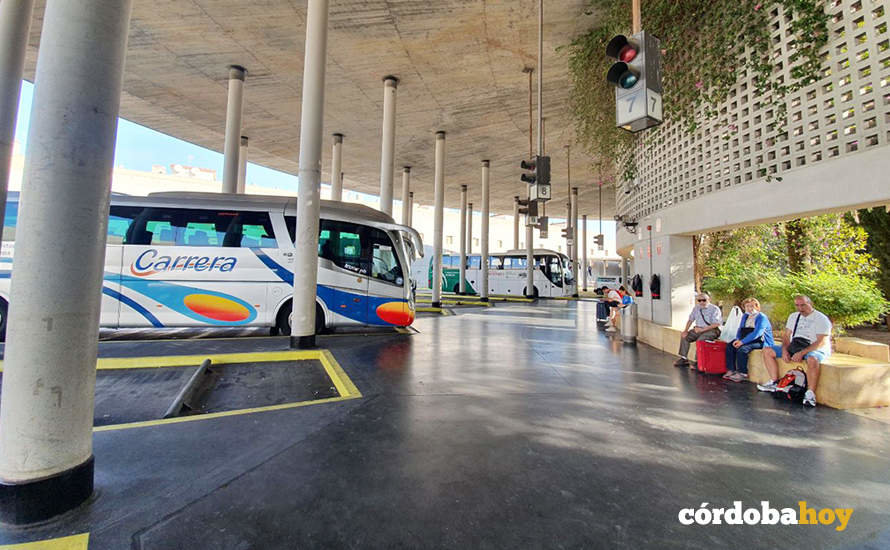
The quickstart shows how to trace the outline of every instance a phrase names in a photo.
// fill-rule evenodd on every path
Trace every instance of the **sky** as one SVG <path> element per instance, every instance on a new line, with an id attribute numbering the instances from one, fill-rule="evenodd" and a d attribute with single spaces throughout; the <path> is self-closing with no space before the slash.
<path id="1" fill-rule="evenodd" d="M 221 179 L 223 168 L 223 155 L 219 153 L 164 134 L 121 118 L 119 119 L 114 166 L 141 171 L 150 171 L 153 165 L 162 165 L 168 168 L 172 164 L 180 164 L 217 170 L 217 179 Z M 298 185 L 298 177 L 248 162 L 248 182 L 265 187 L 296 190 Z M 33 95 L 33 83 L 23 81 L 16 128 L 15 139 L 25 152 Z"/>

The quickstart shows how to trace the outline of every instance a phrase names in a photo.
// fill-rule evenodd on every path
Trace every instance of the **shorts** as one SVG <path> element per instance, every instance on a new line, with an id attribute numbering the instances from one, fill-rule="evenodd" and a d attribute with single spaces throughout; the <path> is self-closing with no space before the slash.
<path id="1" fill-rule="evenodd" d="M 831 355 L 821 350 L 815 350 L 810 352 L 809 352 L 804 356 L 804 360 L 810 357 L 812 357 L 816 359 L 818 363 L 822 363 Z M 774 345 L 770 347 L 775 351 L 777 357 L 781 358 L 782 354 L 782 345 Z"/>
<path id="2" fill-rule="evenodd" d="M 608 307 L 613 308 L 617 308 L 621 306 L 621 304 L 619 302 L 615 301 L 607 301 L 605 302 L 607 306 Z"/>

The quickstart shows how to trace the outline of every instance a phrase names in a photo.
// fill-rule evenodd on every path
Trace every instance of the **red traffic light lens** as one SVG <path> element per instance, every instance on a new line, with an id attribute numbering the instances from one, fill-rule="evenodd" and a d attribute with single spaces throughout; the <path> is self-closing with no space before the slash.
<path id="1" fill-rule="evenodd" d="M 619 60 L 628 63 L 637 57 L 638 50 L 628 43 L 619 51 L 618 58 Z"/>

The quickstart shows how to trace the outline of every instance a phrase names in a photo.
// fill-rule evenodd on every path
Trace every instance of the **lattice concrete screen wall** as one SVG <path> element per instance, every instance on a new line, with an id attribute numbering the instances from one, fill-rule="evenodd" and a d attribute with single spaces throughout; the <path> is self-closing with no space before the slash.
<path id="1" fill-rule="evenodd" d="M 753 94 L 752 74 L 741 71 L 737 86 L 720 110 L 718 117 L 701 125 L 693 135 L 679 124 L 666 123 L 641 140 L 636 154 L 639 177 L 636 185 L 625 183 L 616 189 L 618 213 L 631 220 L 638 220 L 674 204 L 727 188 L 773 177 L 801 167 L 816 165 L 890 144 L 890 34 L 888 30 L 888 0 L 829 0 L 825 8 L 830 15 L 829 42 L 823 54 L 823 79 L 787 97 L 787 119 L 783 133 L 770 127 L 776 120 L 775 109 Z M 793 44 L 789 17 L 778 7 L 772 14 L 774 63 L 782 68 L 775 74 L 788 82 Z"/>

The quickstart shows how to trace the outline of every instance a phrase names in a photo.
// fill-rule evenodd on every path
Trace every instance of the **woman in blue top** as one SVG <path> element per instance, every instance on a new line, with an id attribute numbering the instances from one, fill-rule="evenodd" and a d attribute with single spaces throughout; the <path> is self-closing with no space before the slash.
<path id="1" fill-rule="evenodd" d="M 726 359 L 727 373 L 722 377 L 735 382 L 747 381 L 748 375 L 748 354 L 755 349 L 760 349 L 774 344 L 771 324 L 767 316 L 760 311 L 760 302 L 754 298 L 749 298 L 743 301 L 742 306 L 745 312 L 742 317 L 735 339 L 726 347 Z"/>

